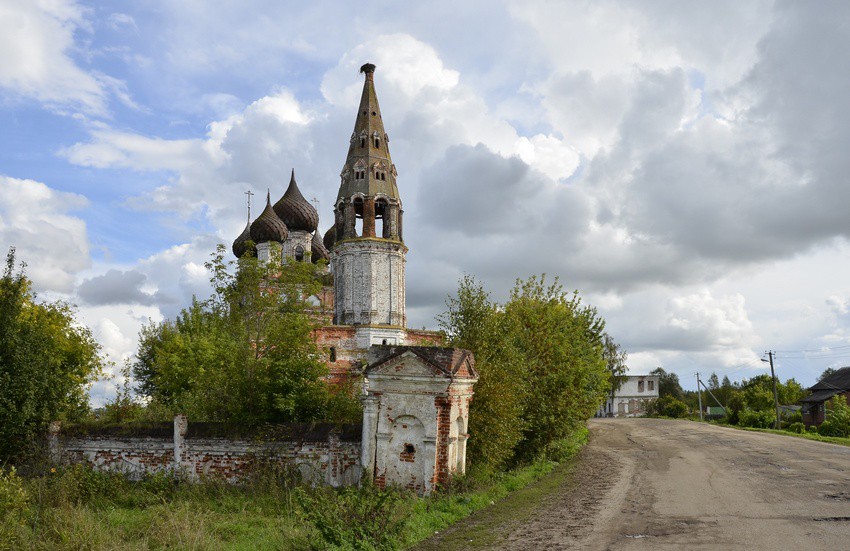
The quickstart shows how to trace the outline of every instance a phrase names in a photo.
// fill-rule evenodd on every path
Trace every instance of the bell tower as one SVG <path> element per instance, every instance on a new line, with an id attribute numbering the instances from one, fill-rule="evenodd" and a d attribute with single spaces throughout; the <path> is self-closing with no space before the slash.
<path id="1" fill-rule="evenodd" d="M 334 273 L 335 309 L 334 324 L 358 326 L 358 341 L 364 340 L 363 345 L 380 344 L 402 344 L 405 337 L 406 318 L 405 309 L 405 256 L 407 249 L 403 242 L 402 223 L 403 209 L 396 182 L 397 173 L 389 152 L 387 134 L 384 128 L 374 84 L 375 65 L 367 63 L 360 68 L 365 75 L 363 90 L 346 160 L 341 172 L 341 182 L 334 208 L 335 224 L 325 237 L 325 244 L 332 246 L 331 261 Z"/>

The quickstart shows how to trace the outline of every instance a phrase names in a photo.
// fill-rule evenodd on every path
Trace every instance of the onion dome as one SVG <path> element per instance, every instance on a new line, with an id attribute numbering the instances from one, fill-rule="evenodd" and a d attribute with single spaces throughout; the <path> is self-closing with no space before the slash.
<path id="1" fill-rule="evenodd" d="M 284 195 L 274 204 L 274 211 L 282 221 L 283 220 L 290 231 L 300 231 L 313 232 L 317 229 L 319 218 L 317 211 L 303 196 L 300 191 L 295 180 L 293 168 L 289 186 Z"/>
<path id="2" fill-rule="evenodd" d="M 251 224 L 247 222 L 245 227 L 241 234 L 237 237 L 232 246 L 232 253 L 238 258 L 242 258 L 250 249 L 253 257 L 254 253 L 253 247 L 249 247 L 248 242 L 251 241 L 250 228 Z"/>
<path id="3" fill-rule="evenodd" d="M 264 210 L 250 226 L 250 238 L 257 244 L 273 241 L 282 243 L 288 236 L 289 232 L 285 223 L 278 217 L 270 203 L 270 196 L 267 191 L 267 204 Z"/>
<path id="4" fill-rule="evenodd" d="M 321 260 L 328 262 L 330 261 L 330 256 L 328 251 L 325 247 L 317 231 L 312 237 L 311 248 L 312 255 L 311 258 L 312 263 L 316 263 Z"/>
<path id="5" fill-rule="evenodd" d="M 336 228 L 333 224 L 327 231 L 324 235 L 323 240 L 323 244 L 326 250 L 329 251 L 333 248 L 336 240 Z"/>

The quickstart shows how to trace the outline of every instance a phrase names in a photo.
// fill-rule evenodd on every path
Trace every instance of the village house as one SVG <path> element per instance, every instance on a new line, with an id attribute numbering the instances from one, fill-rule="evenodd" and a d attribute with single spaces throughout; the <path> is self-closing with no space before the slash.
<path id="1" fill-rule="evenodd" d="M 628 375 L 618 389 L 610 396 L 604 402 L 596 413 L 594 417 L 639 417 L 645 415 L 645 405 L 648 400 L 657 399 L 659 395 L 658 391 L 659 379 L 657 375 Z"/>
<path id="2" fill-rule="evenodd" d="M 801 400 L 803 422 L 807 425 L 819 425 L 825 420 L 826 408 L 826 402 L 837 395 L 842 395 L 850 404 L 850 367 L 843 367 L 819 381 L 813 386 L 808 389 L 812 394 Z"/>

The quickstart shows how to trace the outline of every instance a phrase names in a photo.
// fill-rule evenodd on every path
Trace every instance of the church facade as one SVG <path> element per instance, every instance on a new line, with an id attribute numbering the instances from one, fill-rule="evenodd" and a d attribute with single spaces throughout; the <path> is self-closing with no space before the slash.
<path id="1" fill-rule="evenodd" d="M 333 226 L 319 239 L 317 210 L 300 193 L 293 170 L 286 193 L 273 205 L 269 193 L 264 210 L 234 241 L 232 251 L 238 257 L 253 253 L 260 261 L 289 257 L 302 262 L 328 262 L 333 283 L 315 298 L 317 311 L 324 323 L 313 332 L 317 343 L 326 350 L 330 384 L 348 381 L 362 382 L 364 413 L 362 461 L 364 476 L 372 476 L 379 485 L 398 484 L 427 494 L 433 486 L 464 470 L 469 406 L 477 377 L 471 352 L 442 347 L 443 339 L 439 332 L 408 329 L 406 316 L 405 257 L 408 250 L 404 242 L 402 201 L 397 184 L 398 173 L 389 152 L 389 137 L 384 127 L 374 82 L 375 65 L 365 63 L 360 70 L 366 76 L 333 210 Z"/>

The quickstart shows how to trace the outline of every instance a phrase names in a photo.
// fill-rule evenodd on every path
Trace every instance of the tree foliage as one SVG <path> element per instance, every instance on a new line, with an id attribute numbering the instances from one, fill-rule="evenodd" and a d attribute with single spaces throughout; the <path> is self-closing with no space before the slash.
<path id="1" fill-rule="evenodd" d="M 593 308 L 583 305 L 577 293 L 567 294 L 558 282 L 547 284 L 544 276 L 518 280 L 506 304 L 494 304 L 481 284 L 469 275 L 461 280 L 457 296 L 447 300 L 448 311 L 439 317 L 440 326 L 447 334 L 452 345 L 471 349 L 475 354 L 480 377 L 470 412 L 470 463 L 495 468 L 516 460 L 524 461 L 546 453 L 552 443 L 563 438 L 594 413 L 610 389 L 609 359 L 604 356 L 604 322 Z"/>
<path id="2" fill-rule="evenodd" d="M 219 246 L 208 265 L 214 294 L 205 301 L 195 300 L 173 320 L 150 324 L 142 329 L 134 372 L 140 393 L 174 411 L 185 413 L 198 420 L 246 423 L 305 421 L 324 419 L 345 421 L 358 414 L 356 402 L 346 389 L 332 388 L 323 380 L 328 367 L 319 359 L 324 356 L 310 334 L 316 326 L 309 314 L 308 298 L 321 288 L 313 265 L 288 259 L 282 264 L 274 260 L 264 264 L 251 257 L 240 259 L 236 272 L 231 274 L 231 263 L 224 263 L 224 246 Z"/>
<path id="3" fill-rule="evenodd" d="M 670 396 L 681 401 L 684 394 L 677 374 L 671 372 L 667 373 L 663 368 L 659 367 L 650 372 L 651 375 L 657 375 L 659 378 L 659 397 Z"/>
<path id="4" fill-rule="evenodd" d="M 25 275 L 23 266 L 15 273 L 15 250 L 9 249 L 5 270 L 0 283 L 0 463 L 19 458 L 29 440 L 44 431 L 50 421 L 76 417 L 85 412 L 88 406 L 86 388 L 101 371 L 102 363 L 99 346 L 94 340 L 89 329 L 75 321 L 73 307 L 63 302 L 38 302 Z"/>

